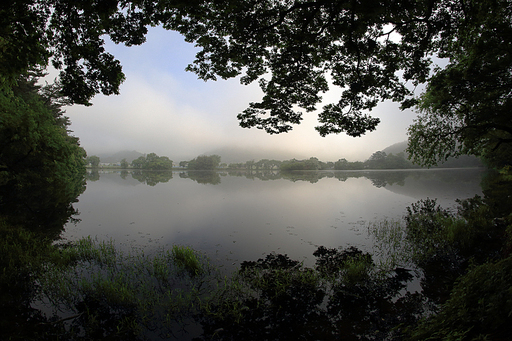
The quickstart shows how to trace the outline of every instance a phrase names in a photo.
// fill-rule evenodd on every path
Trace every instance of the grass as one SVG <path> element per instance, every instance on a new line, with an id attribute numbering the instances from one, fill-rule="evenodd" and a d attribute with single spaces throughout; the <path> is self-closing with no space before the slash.
<path id="1" fill-rule="evenodd" d="M 189 247 L 174 245 L 170 250 L 160 249 L 151 255 L 145 254 L 143 250 L 133 249 L 128 254 L 116 249 L 113 241 L 101 241 L 88 237 L 79 240 L 71 245 L 57 246 L 60 258 L 54 257 L 44 264 L 44 270 L 37 281 L 41 289 L 39 296 L 40 302 L 47 302 L 56 319 L 59 315 L 59 309 L 65 308 L 66 313 L 82 317 L 68 323 L 70 329 L 81 330 L 86 333 L 97 332 L 102 329 L 108 334 L 101 337 L 117 337 L 118 330 L 125 332 L 129 330 L 132 334 L 142 338 L 156 330 L 164 335 L 181 328 L 187 323 L 215 298 L 216 289 L 222 287 L 225 283 L 221 275 L 212 268 L 206 258 Z M 98 321 L 116 327 L 110 330 L 103 325 L 98 325 Z"/>
<path id="2" fill-rule="evenodd" d="M 198 258 L 196 251 L 195 251 L 189 247 L 185 246 L 177 245 L 172 246 L 172 258 L 175 264 L 179 267 L 185 270 L 192 276 L 199 275 L 202 271 L 202 266 Z"/>
<path id="3" fill-rule="evenodd" d="M 368 234 L 372 241 L 372 248 L 371 253 L 378 269 L 383 270 L 382 273 L 392 271 L 397 268 L 416 269 L 415 260 L 424 258 L 426 253 L 431 251 L 424 248 L 418 247 L 410 237 L 408 228 L 403 220 L 381 220 L 383 221 L 373 222 L 368 225 Z"/>

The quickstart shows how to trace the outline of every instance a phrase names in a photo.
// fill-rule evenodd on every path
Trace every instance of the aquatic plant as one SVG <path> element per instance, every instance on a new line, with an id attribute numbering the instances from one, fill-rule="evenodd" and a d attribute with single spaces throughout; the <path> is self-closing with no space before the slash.
<path id="1" fill-rule="evenodd" d="M 133 249 L 127 254 L 117 250 L 112 241 L 100 241 L 90 238 L 85 238 L 61 248 L 59 254 L 64 258 L 73 260 L 68 262 L 47 262 L 38 282 L 42 289 L 40 295 L 40 304 L 46 303 L 53 311 L 54 317 L 59 315 L 58 307 L 65 308 L 67 313 L 77 317 L 69 322 L 67 332 L 80 338 L 96 336 L 124 339 L 123 337 L 143 338 L 155 331 L 163 335 L 168 335 L 179 330 L 186 330 L 186 326 L 192 324 L 192 328 L 197 328 L 198 324 L 194 322 L 194 317 L 213 296 L 216 288 L 223 283 L 221 275 L 210 265 L 205 257 L 188 247 L 174 246 L 169 250 L 163 248 L 147 255 L 143 249 Z"/>
<path id="2" fill-rule="evenodd" d="M 172 250 L 172 258 L 176 265 L 182 268 L 188 272 L 192 277 L 202 272 L 202 266 L 198 258 L 196 251 L 195 251 L 189 247 L 185 246 L 177 245 L 173 245 Z"/>

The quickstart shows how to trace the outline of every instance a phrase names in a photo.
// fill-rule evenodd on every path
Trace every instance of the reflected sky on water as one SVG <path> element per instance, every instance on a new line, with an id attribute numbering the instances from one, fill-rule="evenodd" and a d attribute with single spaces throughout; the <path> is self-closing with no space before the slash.
<path id="1" fill-rule="evenodd" d="M 271 252 L 282 253 L 311 265 L 314 260 L 312 254 L 320 244 L 327 247 L 345 247 L 353 245 L 365 249 L 370 249 L 367 228 L 369 223 L 384 219 L 400 219 L 410 204 L 424 198 L 437 198 L 442 207 L 454 207 L 456 198 L 468 198 L 481 193 L 480 185 L 482 170 L 467 170 L 437 170 L 300 173 L 282 176 L 278 174 L 254 175 L 216 173 L 210 176 L 181 172 L 160 175 L 139 173 L 101 172 L 88 181 L 87 188 L 75 206 L 80 212 L 81 222 L 76 225 L 68 224 L 64 237 L 71 240 L 88 235 L 102 240 L 112 238 L 120 246 L 164 247 L 174 244 L 185 244 L 207 253 L 214 262 L 230 268 L 245 260 L 255 260 Z"/>

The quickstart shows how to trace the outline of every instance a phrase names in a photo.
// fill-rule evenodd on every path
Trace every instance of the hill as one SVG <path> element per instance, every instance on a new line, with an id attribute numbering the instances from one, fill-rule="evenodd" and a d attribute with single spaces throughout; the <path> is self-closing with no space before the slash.
<path id="1" fill-rule="evenodd" d="M 141 156 L 144 156 L 144 154 L 136 151 L 121 151 L 114 154 L 99 154 L 96 156 L 100 157 L 100 161 L 106 163 L 115 163 L 119 162 L 123 159 L 127 159 L 125 160 L 130 163 L 134 160 Z"/>
<path id="2" fill-rule="evenodd" d="M 457 158 L 450 157 L 448 160 L 433 168 L 454 168 L 477 167 L 482 167 L 483 165 L 481 161 L 477 157 L 470 155 L 462 155 Z M 408 155 L 406 151 L 407 145 L 407 140 L 402 142 L 396 143 L 383 149 L 382 151 L 389 155 L 391 153 L 395 155 L 403 151 L 407 155 Z"/>
<path id="3" fill-rule="evenodd" d="M 406 151 L 407 145 L 407 141 L 403 141 L 403 142 L 396 143 L 390 146 L 389 146 L 382 150 L 384 152 L 387 154 L 391 154 L 391 153 L 395 155 L 399 153 L 403 152 L 407 155 Z"/>

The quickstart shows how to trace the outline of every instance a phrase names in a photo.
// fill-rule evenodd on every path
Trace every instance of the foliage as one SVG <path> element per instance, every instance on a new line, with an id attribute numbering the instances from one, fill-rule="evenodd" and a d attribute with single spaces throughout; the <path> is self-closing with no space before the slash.
<path id="1" fill-rule="evenodd" d="M 412 262 L 424 273 L 421 279 L 422 295 L 426 301 L 435 304 L 430 308 L 432 313 L 424 317 L 421 323 L 409 325 L 406 340 L 498 340 L 507 339 L 510 334 L 512 298 L 510 290 L 510 254 L 507 250 L 508 244 L 505 235 L 507 228 L 506 219 L 495 219 L 496 213 L 480 196 L 464 200 L 458 200 L 458 209 L 454 212 L 442 208 L 432 199 L 422 200 L 408 207 L 404 222 L 382 224 L 372 227 L 371 234 L 383 243 L 376 242 L 377 254 L 389 267 Z"/>
<path id="2" fill-rule="evenodd" d="M 465 275 L 458 280 L 448 300 L 441 308 L 440 312 L 425 320 L 416 328 L 411 331 L 411 340 L 504 340 L 510 337 L 512 330 L 512 293 L 510 285 L 512 278 L 512 259 L 510 256 L 496 263 L 491 262 L 473 268 Z"/>
<path id="3" fill-rule="evenodd" d="M 22 174 L 26 174 L 37 167 L 39 173 L 56 173 L 56 176 L 66 176 L 65 172 L 74 173 L 83 172 L 85 152 L 79 146 L 77 138 L 68 136 L 66 128 L 69 124 L 68 119 L 64 117 L 57 98 L 51 97 L 53 95 L 44 92 L 44 88 L 36 85 L 37 77 L 19 77 L 15 87 L 10 87 L 4 82 L 0 83 L 0 101 L 2 116 L 0 123 L 1 134 L 0 167 L 2 173 L 1 184 L 5 184 Z"/>
<path id="4" fill-rule="evenodd" d="M 165 156 L 159 156 L 154 153 L 150 153 L 145 156 L 141 156 L 138 158 L 132 161 L 132 167 L 139 169 L 162 170 L 168 170 L 172 169 L 172 160 Z"/>
<path id="5" fill-rule="evenodd" d="M 68 135 L 67 127 L 70 123 L 61 110 L 62 98 L 50 87 L 41 87 L 36 84 L 36 75 L 32 77 L 18 77 L 16 85 L 10 86 L 4 82 L 0 82 L 0 110 L 2 114 L 0 121 L 0 214 L 5 216 L 14 224 L 20 224 L 34 228 L 51 225 L 60 230 L 73 212 L 72 204 L 85 188 L 84 176 L 85 172 L 85 152 L 79 145 L 78 139 Z"/>
<path id="6" fill-rule="evenodd" d="M 8 79 L 0 74 L 0 249 L 2 255 L 0 261 L 0 284 L 1 338 L 14 339 L 50 339 L 49 334 L 57 335 L 62 333 L 61 325 L 55 325 L 49 322 L 42 312 L 33 306 L 35 295 L 39 288 L 36 280 L 44 271 L 44 264 L 59 255 L 50 244 L 62 231 L 64 224 L 77 220 L 73 217 L 78 212 L 72 207 L 78 196 L 85 190 L 85 151 L 79 146 L 78 139 L 68 135 L 69 121 L 61 108 L 67 102 L 60 94 L 58 86 L 42 86 L 36 85 L 40 72 L 30 72 L 25 75 Z M 20 61 L 26 56 L 20 56 Z"/>
<path id="7" fill-rule="evenodd" d="M 257 127 L 271 133 L 287 132 L 302 120 L 300 109 L 313 112 L 330 83 L 342 89 L 340 101 L 323 106 L 317 129 L 321 135 L 344 132 L 355 137 L 375 129 L 380 120 L 367 114 L 381 100 L 401 102 L 403 108 L 419 104 L 420 115 L 409 130 L 410 141 L 408 150 L 415 163 L 430 166 L 451 156 L 467 153 L 482 156 L 492 167 L 510 166 L 512 131 L 509 114 L 511 106 L 511 7 L 508 0 L 392 2 L 287 1 L 120 1 L 98 2 L 55 0 L 6 1 L 0 9 L 0 224 L 2 228 L 2 283 L 2 332 L 29 321 L 46 330 L 37 337 L 63 336 L 57 314 L 50 322 L 30 307 L 36 277 L 50 300 L 71 305 L 77 314 L 70 324 L 72 337 L 126 339 L 139 337 L 141 325 L 148 330 L 155 329 L 151 321 L 171 321 L 178 316 L 190 316 L 193 305 L 212 288 L 196 283 L 203 273 L 192 278 L 185 296 L 173 286 L 177 274 L 168 272 L 169 254 L 153 258 L 124 258 L 107 245 L 87 244 L 53 252 L 48 243 L 23 227 L 56 225 L 55 237 L 74 211 L 71 204 L 83 190 L 84 152 L 66 130 L 67 120 L 62 114 L 56 94 L 68 96 L 66 103 L 90 104 L 90 99 L 98 93 L 117 94 L 124 77 L 119 62 L 103 48 L 105 34 L 115 43 L 142 44 L 149 24 L 180 32 L 200 49 L 193 64 L 187 68 L 204 80 L 239 76 L 243 85 L 258 81 L 265 96 L 238 115 L 242 127 Z M 323 250 L 318 254 L 336 274 L 322 275 L 322 264 L 311 270 L 278 255 L 246 266 L 223 298 L 201 306 L 208 308 L 212 318 L 204 321 L 206 335 L 240 339 L 288 338 L 292 329 L 298 338 L 385 338 L 398 323 L 413 324 L 422 300 L 413 294 L 396 299 L 409 272 L 380 273 L 369 258 L 358 252 L 339 253 Z M 414 247 L 414 259 L 425 274 L 422 294 L 437 303 L 446 302 L 439 313 L 412 332 L 416 338 L 505 338 L 510 332 L 510 258 L 498 261 L 505 242 L 504 231 L 510 225 L 510 206 L 498 215 L 498 202 L 487 205 L 478 198 L 463 202 L 456 215 L 427 200 L 411 206 L 405 219 L 407 241 Z M 29 71 L 51 64 L 61 71 L 59 84 L 52 88 L 38 89 Z M 172 167 L 172 162 L 152 154 L 137 165 L 154 164 L 146 168 Z M 428 84 L 418 103 L 406 83 Z M 445 67 L 430 67 L 433 56 L 447 61 Z M 140 275 L 153 279 L 141 286 Z M 12 310 L 16 316 L 3 316 Z"/>
<path id="8" fill-rule="evenodd" d="M 98 167 L 100 162 L 100 158 L 98 156 L 94 155 L 92 156 L 88 156 L 86 159 L 86 163 L 92 167 Z"/>
<path id="9" fill-rule="evenodd" d="M 64 340 L 82 340 L 88 339 L 139 340 L 149 338 L 179 338 L 195 331 L 186 325 L 203 326 L 202 339 L 243 339 L 288 337 L 331 339 L 340 335 L 348 337 L 382 335 L 388 333 L 398 320 L 412 319 L 421 307 L 417 298 L 397 299 L 398 293 L 410 277 L 407 272 L 399 271 L 378 272 L 369 255 L 353 248 L 348 250 L 320 249 L 316 255 L 319 259 L 315 269 L 307 268 L 283 255 L 272 254 L 255 262 L 244 262 L 239 273 L 228 279 L 223 279 L 202 255 L 186 247 L 174 246 L 169 250 L 161 249 L 152 254 L 134 248 L 128 255 L 117 249 L 112 242 L 99 242 L 89 237 L 71 244 L 53 245 L 45 242 L 42 249 L 29 237 L 29 248 L 21 247 L 16 252 L 29 257 L 14 257 L 17 261 L 25 259 L 39 285 L 30 289 L 40 297 L 39 306 L 46 303 L 47 316 L 35 315 L 38 309 L 32 309 L 32 316 L 40 316 L 35 320 L 22 322 L 32 330 L 31 323 L 38 324 L 37 334 L 23 333 L 24 339 L 51 339 L 57 336 Z M 5 336 L 21 336 L 15 326 L 2 330 Z M 13 247 L 7 238 L 8 251 L 14 254 Z M 20 275 L 13 269 L 9 269 L 8 274 Z M 36 258 L 29 254 L 37 248 Z M 406 305 L 408 310 L 395 310 Z M 65 319 L 58 313 L 65 310 Z"/>
<path id="10" fill-rule="evenodd" d="M 282 162 L 277 160 L 262 159 L 260 160 L 255 162 L 254 160 L 248 161 L 245 162 L 245 164 L 241 163 L 242 164 L 231 164 L 230 163 L 229 168 L 239 168 L 237 169 L 244 168 L 250 170 L 261 170 L 259 169 L 268 170 L 279 169 Z"/>
<path id="11" fill-rule="evenodd" d="M 202 266 L 199 260 L 195 251 L 189 247 L 178 245 L 174 245 L 172 248 L 172 258 L 174 262 L 177 266 L 182 268 L 187 271 L 190 275 L 192 277 L 199 274 L 203 271 Z"/>
<path id="12" fill-rule="evenodd" d="M 403 222 L 394 225 L 382 224 L 378 227 L 372 227 L 371 232 L 377 239 L 376 246 L 376 253 L 384 264 L 390 262 L 399 266 L 414 266 L 422 271 L 423 275 L 421 279 L 422 293 L 431 303 L 438 305 L 443 303 L 455 294 L 452 291 L 455 282 L 464 276 L 470 266 L 483 264 L 487 262 L 499 260 L 507 244 L 505 236 L 506 226 L 495 219 L 491 208 L 479 197 L 475 197 L 464 200 L 458 200 L 458 206 L 455 212 L 440 207 L 435 200 L 428 199 L 419 201 L 408 207 Z"/>
<path id="13" fill-rule="evenodd" d="M 43 239 L 38 240 L 34 233 L 18 226 L 11 226 L 4 219 L 0 219 L 1 244 L 0 245 L 2 256 L 0 260 L 1 264 L 0 281 L 2 298 L 0 301 L 3 304 L 11 304 L 13 301 L 20 300 L 24 295 L 26 300 L 31 296 L 24 293 L 33 289 L 31 281 L 27 281 L 39 267 L 44 260 L 45 255 L 48 253 L 49 245 L 48 241 Z"/>
<path id="14" fill-rule="evenodd" d="M 422 200 L 410 206 L 403 222 L 385 222 L 373 227 L 373 234 L 380 238 L 382 247 L 372 255 L 353 247 L 346 249 L 318 248 L 314 253 L 316 264 L 312 269 L 284 255 L 271 254 L 260 260 L 242 262 L 240 271 L 225 279 L 209 264 L 207 259 L 190 248 L 176 245 L 169 249 L 160 249 L 151 254 L 134 248 L 128 255 L 117 249 L 112 242 L 99 242 L 90 238 L 82 239 L 72 244 L 54 245 L 42 240 L 35 242 L 23 230 L 6 228 L 2 238 L 2 250 L 15 257 L 7 258 L 9 279 L 21 277 L 22 288 L 41 295 L 41 302 L 47 302 L 54 311 L 46 318 L 33 309 L 20 316 L 32 316 L 34 323 L 43 322 L 43 336 L 61 335 L 63 339 L 109 338 L 137 340 L 155 336 L 154 330 L 163 338 L 193 333 L 198 339 L 235 340 L 274 339 L 346 339 L 350 340 L 401 339 L 446 339 L 464 335 L 474 337 L 486 335 L 497 337 L 510 333 L 510 317 L 502 312 L 509 311 L 510 260 L 499 261 L 505 226 L 497 226 L 489 207 L 478 197 L 459 202 L 456 213 L 439 207 L 434 200 Z M 406 285 L 413 277 L 414 261 L 421 271 L 421 291 L 413 293 L 406 291 Z M 72 317 L 64 324 L 45 321 L 60 321 L 59 307 Z M 186 324 L 202 329 L 202 335 L 196 334 Z M 9 235 L 14 232 L 20 234 L 16 243 Z M 27 274 L 38 282 L 24 280 L 23 273 Z M 16 297 L 27 300 L 26 291 Z M 36 338 L 25 334 L 25 339 Z"/>
<path id="15" fill-rule="evenodd" d="M 334 163 L 334 170 L 351 170 L 374 169 L 411 169 L 418 168 L 418 166 L 413 164 L 408 160 L 403 152 L 398 153 L 396 155 L 392 153 L 388 154 L 382 151 L 377 151 L 371 155 L 369 159 L 363 162 L 358 161 L 354 162 L 350 162 L 344 158 L 339 160 Z"/>
<path id="16" fill-rule="evenodd" d="M 421 200 L 407 208 L 407 214 L 404 218 L 408 233 L 407 238 L 416 245 L 422 258 L 415 260 L 421 264 L 424 261 L 434 258 L 450 257 L 452 265 L 470 259 L 483 261 L 491 257 L 496 257 L 501 245 L 492 245 L 493 241 L 499 240 L 503 231 L 497 229 L 493 216 L 488 207 L 478 195 L 473 198 L 457 201 L 459 205 L 456 215 L 442 208 L 432 199 Z"/>
<path id="17" fill-rule="evenodd" d="M 395 155 L 391 153 L 387 154 L 382 151 L 377 151 L 371 155 L 369 159 L 364 162 L 364 167 L 371 169 L 404 169 L 419 168 L 407 160 L 404 153 L 399 153 Z"/>
<path id="18" fill-rule="evenodd" d="M 203 79 L 227 78 L 242 74 L 241 81 L 246 84 L 258 80 L 265 95 L 261 102 L 253 104 L 239 116 L 242 126 L 255 126 L 271 133 L 285 132 L 302 120 L 301 114 L 293 110 L 295 105 L 312 112 L 321 99 L 319 93 L 327 91 L 329 86 L 324 73 L 330 73 L 334 85 L 345 89 L 338 103 L 326 105 L 320 116 L 320 122 L 324 124 L 317 128 L 322 135 L 344 131 L 353 136 L 358 136 L 374 128 L 380 120 L 362 113 L 362 110 L 374 108 L 379 99 L 403 100 L 409 92 L 395 73 L 400 69 L 406 69 L 406 78 L 424 81 L 428 62 L 422 58 L 433 49 L 433 44 L 425 38 L 420 45 L 409 38 L 414 35 L 418 37 L 419 22 L 412 18 L 426 17 L 429 7 L 425 4 L 413 6 L 405 2 L 392 6 L 379 2 L 362 4 L 342 3 L 333 1 L 321 2 L 296 1 L 292 3 L 267 1 L 263 2 L 230 1 L 222 4 L 206 3 L 199 5 L 197 10 L 201 17 L 193 19 L 176 15 L 172 8 L 163 16 L 164 25 L 185 35 L 186 41 L 193 41 L 202 49 L 196 56 L 195 64 L 188 67 Z M 395 43 L 389 36 L 395 30 L 404 36 L 402 44 Z M 222 20 L 229 17 L 229 23 Z M 270 73 L 270 79 L 263 78 Z M 417 53 L 409 53 L 415 48 Z M 394 25 L 388 28 L 386 24 Z"/>
<path id="19" fill-rule="evenodd" d="M 108 95 L 119 93 L 119 87 L 124 78 L 120 64 L 111 54 L 105 51 L 103 35 L 108 33 L 114 42 L 123 42 L 127 45 L 141 44 L 147 31 L 145 25 L 149 23 L 131 3 L 122 3 L 117 1 L 106 3 L 101 6 L 93 5 L 85 1 L 42 1 L 36 0 L 4 2 L 0 11 L 1 39 L 2 52 L 0 56 L 0 74 L 8 79 L 19 75 L 34 67 L 47 67 L 51 59 L 52 66 L 60 70 L 60 81 L 63 95 L 70 98 L 71 102 L 89 105 L 89 100 L 99 92 Z"/>
<path id="20" fill-rule="evenodd" d="M 264 94 L 262 102 L 254 103 L 239 116 L 242 126 L 263 128 L 272 133 L 286 132 L 301 120 L 301 113 L 294 110 L 294 105 L 311 112 L 321 98 L 318 94 L 327 91 L 328 83 L 324 73 L 330 73 L 332 84 L 343 89 L 339 102 L 326 105 L 320 115 L 320 126 L 316 128 L 322 135 L 344 131 L 353 137 L 375 129 L 379 119 L 368 116 L 364 111 L 372 109 L 381 100 L 392 99 L 407 107 L 414 103 L 405 82 L 411 81 L 414 85 L 428 81 L 429 73 L 433 73 L 433 82 L 457 85 L 458 77 L 450 71 L 456 68 L 469 77 L 481 76 L 493 80 L 495 75 L 500 75 L 500 86 L 491 88 L 506 94 L 510 63 L 509 39 L 510 13 L 507 1 L 472 2 L 466 6 L 457 1 L 411 2 L 403 1 L 392 3 L 375 1 L 357 4 L 334 1 L 312 2 L 301 1 L 287 2 L 272 2 L 229 1 L 221 4 L 206 2 L 193 9 L 195 16 L 177 16 L 178 11 L 170 7 L 167 12 L 156 16 L 167 28 L 176 30 L 184 34 L 187 41 L 194 41 L 201 49 L 189 69 L 197 73 L 201 79 L 229 78 L 242 74 L 241 81 L 247 83 L 258 80 Z M 447 70 L 430 68 L 432 55 L 451 58 Z M 491 98 L 505 112 L 508 105 L 500 96 Z M 472 96 L 473 100 L 485 106 L 488 97 Z M 474 89 L 485 93 L 489 88 L 480 82 Z M 458 101 L 457 94 L 446 92 L 451 100 Z M 493 48 L 498 49 L 499 61 L 494 58 Z M 470 58 L 462 59 L 466 51 L 470 51 Z M 472 67 L 475 60 L 477 65 L 490 67 Z M 496 72 L 487 75 L 488 68 Z M 397 75 L 402 70 L 402 79 Z"/>
<path id="21" fill-rule="evenodd" d="M 127 158 L 123 158 L 120 163 L 120 165 L 122 169 L 127 169 L 129 165 L 129 164 L 126 159 Z"/>
<path id="22" fill-rule="evenodd" d="M 432 165 L 449 157 L 464 154 L 472 154 L 482 156 L 490 161 L 493 166 L 502 166 L 510 163 L 512 150 L 512 126 L 509 115 L 512 102 L 510 90 L 512 83 L 511 65 L 512 61 L 511 46 L 512 27 L 510 23 L 512 11 L 507 1 L 493 1 L 489 2 L 473 2 L 466 8 L 462 17 L 453 21 L 451 34 L 444 37 L 442 53 L 440 57 L 447 59 L 448 63 L 446 67 L 437 70 L 430 80 L 419 107 L 421 114 L 409 130 L 409 150 L 414 161 L 426 165 Z M 500 155 L 499 159 L 495 158 L 496 154 Z"/>
<path id="23" fill-rule="evenodd" d="M 189 161 L 187 165 L 187 169 L 190 170 L 206 170 L 211 171 L 216 169 L 219 165 L 221 161 L 221 157 L 217 155 L 212 155 L 208 156 L 204 155 L 201 155 Z"/>
<path id="24" fill-rule="evenodd" d="M 334 163 L 334 169 L 337 170 L 360 170 L 364 168 L 364 166 L 363 162 L 357 161 L 359 162 L 350 162 L 344 158 L 343 158 L 341 159 L 340 159 Z"/>
<path id="25" fill-rule="evenodd" d="M 302 340 L 317 339 L 328 340 L 342 338 L 349 340 L 356 339 L 371 339 L 391 332 L 392 319 L 413 319 L 413 312 L 417 313 L 418 306 L 414 299 L 393 301 L 394 297 L 410 277 L 407 272 L 379 272 L 371 261 L 371 257 L 354 248 L 343 250 L 320 248 L 315 253 L 317 264 L 314 269 L 308 268 L 284 255 L 278 254 L 271 254 L 257 261 L 243 262 L 240 270 L 226 294 L 221 305 L 213 306 L 203 322 L 206 338 L 214 337 L 219 340 L 287 339 Z M 400 305 L 409 307 L 399 312 L 394 309 Z"/>
<path id="26" fill-rule="evenodd" d="M 320 162 L 317 158 L 313 157 L 309 158 L 311 159 L 300 160 L 292 159 L 293 160 L 284 161 L 281 163 L 279 167 L 281 171 L 304 170 L 319 170 L 321 167 Z"/>
<path id="27" fill-rule="evenodd" d="M 65 339 L 85 339 L 141 340 L 154 337 L 165 339 L 170 337 L 179 338 L 191 330 L 187 326 L 208 302 L 216 299 L 216 289 L 223 285 L 223 280 L 219 273 L 210 265 L 206 257 L 187 247 L 173 246 L 170 250 L 160 249 L 149 255 L 143 250 L 133 249 L 127 254 L 116 248 L 112 241 L 100 242 L 89 237 L 59 248 L 59 257 L 45 264 L 45 271 L 39 277 L 41 302 L 48 302 L 53 318 L 58 318 L 58 307 L 64 307 L 73 318 L 66 324 Z"/>
<path id="28" fill-rule="evenodd" d="M 242 84 L 258 82 L 264 94 L 261 102 L 251 103 L 238 117 L 243 127 L 257 127 L 271 133 L 287 132 L 302 120 L 302 110 L 311 113 L 322 100 L 321 94 L 333 86 L 342 89 L 339 101 L 325 105 L 320 113 L 318 130 L 321 135 L 344 132 L 351 136 L 359 136 L 375 129 L 381 119 L 368 114 L 381 100 L 399 101 L 404 109 L 417 104 L 411 85 L 428 84 L 419 107 L 422 113 L 410 130 L 410 152 L 416 164 L 432 165 L 450 155 L 469 153 L 491 157 L 496 152 L 505 155 L 510 154 L 511 129 L 507 114 L 510 110 L 511 56 L 510 52 L 511 14 L 508 0 L 473 1 L 468 4 L 453 0 L 422 1 L 418 2 L 399 1 L 392 4 L 382 1 L 359 3 L 334 1 L 209 1 L 197 2 L 123 1 L 115 0 L 101 6 L 92 5 L 85 1 L 45 0 L 29 0 L 18 2 L 10 0 L 2 7 L 0 73 L 11 80 L 32 67 L 52 65 L 61 71 L 62 93 L 74 103 L 89 104 L 95 93 L 116 94 L 124 77 L 120 64 L 104 47 L 104 35 L 114 42 L 130 46 L 144 43 L 148 26 L 158 26 L 181 33 L 187 42 L 194 43 L 199 49 L 195 59 L 187 68 L 204 80 L 239 77 Z M 445 67 L 432 65 L 434 57 L 448 61 Z"/>

